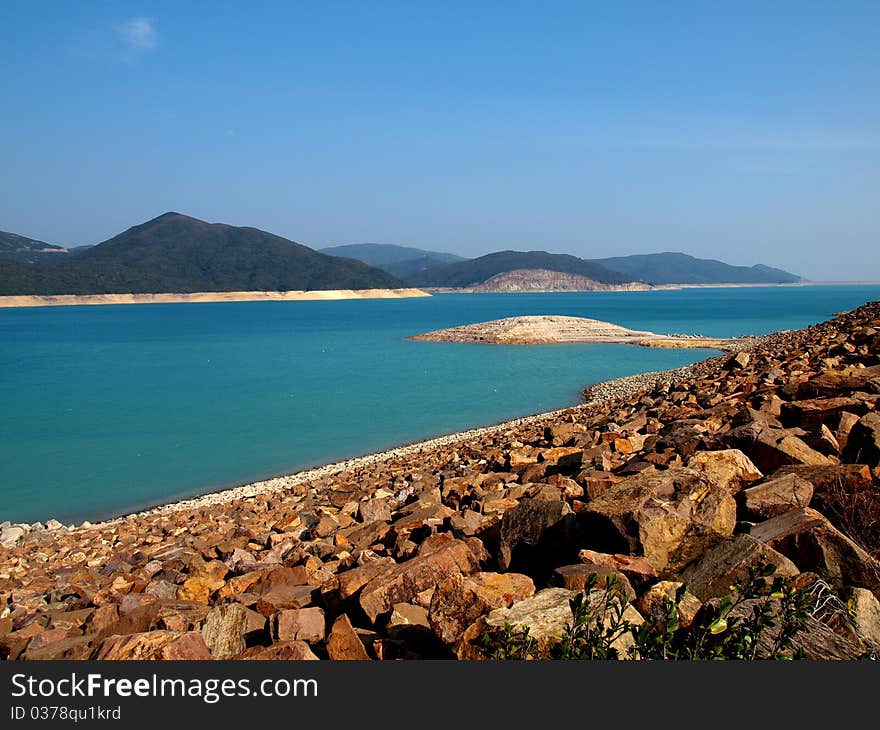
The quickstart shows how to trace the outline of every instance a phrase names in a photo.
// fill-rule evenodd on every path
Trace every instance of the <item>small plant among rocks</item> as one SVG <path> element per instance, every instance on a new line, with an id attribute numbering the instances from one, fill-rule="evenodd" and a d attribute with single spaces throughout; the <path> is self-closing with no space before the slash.
<path id="1" fill-rule="evenodd" d="M 589 600 L 590 591 L 597 586 L 598 576 L 590 576 L 584 591 L 571 599 L 572 622 L 565 628 L 560 641 L 546 652 L 538 653 L 526 627 L 513 627 L 508 624 L 481 637 L 485 657 L 492 659 L 567 659 L 713 660 L 720 659 L 753 660 L 787 660 L 803 658 L 803 653 L 794 641 L 810 617 L 815 602 L 810 591 L 793 587 L 787 579 L 773 575 L 776 567 L 768 565 L 750 569 L 744 579 L 731 588 L 731 593 L 723 598 L 705 603 L 691 623 L 685 626 L 681 622 L 678 607 L 686 587 L 681 585 L 673 599 L 665 596 L 660 617 L 637 625 L 625 616 L 629 600 L 617 589 L 614 575 L 606 579 L 603 600 L 597 605 Z"/>

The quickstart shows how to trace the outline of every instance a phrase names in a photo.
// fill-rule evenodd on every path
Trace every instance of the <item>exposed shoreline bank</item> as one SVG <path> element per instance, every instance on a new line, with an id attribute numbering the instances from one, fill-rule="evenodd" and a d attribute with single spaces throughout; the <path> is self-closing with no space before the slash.
<path id="1" fill-rule="evenodd" d="M 426 291 L 415 288 L 392 289 L 280 291 L 195 292 L 191 293 L 133 293 L 78 295 L 30 295 L 0 296 L 0 308 L 121 304 L 194 303 L 262 301 L 328 301 L 354 299 L 391 299 L 425 297 L 431 296 Z"/>

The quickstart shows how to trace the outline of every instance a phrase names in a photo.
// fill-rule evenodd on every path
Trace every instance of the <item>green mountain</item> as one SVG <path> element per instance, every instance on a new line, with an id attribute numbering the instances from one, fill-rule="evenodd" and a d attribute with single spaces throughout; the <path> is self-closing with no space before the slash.
<path id="1" fill-rule="evenodd" d="M 352 258 L 382 269 L 396 278 L 406 280 L 432 268 L 466 260 L 462 257 L 452 254 L 396 245 L 368 243 L 345 245 L 321 249 L 321 252 L 330 255 Z"/>
<path id="2" fill-rule="evenodd" d="M 651 284 L 717 284 L 721 283 L 758 284 L 796 283 L 802 281 L 801 277 L 788 272 L 759 264 L 751 267 L 730 265 L 716 260 L 696 258 L 682 253 L 667 252 L 655 254 L 636 255 L 598 259 L 596 262 L 630 277 Z"/>
<path id="3" fill-rule="evenodd" d="M 533 270 L 540 269 L 582 276 L 604 284 L 621 284 L 633 281 L 633 277 L 612 270 L 599 263 L 563 254 L 553 254 L 541 251 L 524 252 L 502 251 L 477 258 L 439 267 L 432 268 L 407 278 L 408 282 L 415 286 L 444 287 L 466 287 L 479 284 L 498 274 L 516 270 L 529 269 Z"/>
<path id="4" fill-rule="evenodd" d="M 63 294 L 193 292 L 208 291 L 264 291 L 391 288 L 403 286 L 400 281 L 387 273 L 357 261 L 328 256 L 302 245 L 255 228 L 209 223 L 177 213 L 170 212 L 128 230 L 100 244 L 51 261 L 13 266 L 11 260 L 0 261 L 0 294 Z"/>
<path id="5" fill-rule="evenodd" d="M 387 244 L 365 243 L 344 245 L 320 249 L 321 253 L 339 257 L 354 258 L 370 265 L 382 268 L 402 262 L 428 258 L 437 261 L 437 265 L 466 260 L 462 257 L 447 253 L 425 250 L 418 248 Z"/>
<path id="6" fill-rule="evenodd" d="M 64 255 L 69 252 L 65 248 L 34 239 L 29 238 L 13 233 L 0 231 L 0 256 L 14 258 L 21 261 L 31 262 L 42 261 L 54 256 Z"/>

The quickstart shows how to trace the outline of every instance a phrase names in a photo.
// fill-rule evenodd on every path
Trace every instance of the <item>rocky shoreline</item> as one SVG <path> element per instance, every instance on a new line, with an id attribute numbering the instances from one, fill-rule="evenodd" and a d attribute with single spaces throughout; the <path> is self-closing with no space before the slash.
<path id="1" fill-rule="evenodd" d="M 573 620 L 571 601 L 586 600 L 592 621 L 608 622 L 616 601 L 625 601 L 627 621 L 668 638 L 703 626 L 717 643 L 734 630 L 736 619 L 720 623 L 718 605 L 730 586 L 768 565 L 801 593 L 815 598 L 791 638 L 790 651 L 815 659 L 847 659 L 876 654 L 880 643 L 880 410 L 880 303 L 873 303 L 806 330 L 767 336 L 747 349 L 673 371 L 623 378 L 587 388 L 583 405 L 445 437 L 132 515 L 79 530 L 29 531 L 0 548 L 0 659 L 351 659 L 484 658 L 490 639 L 506 626 L 529 635 L 529 655 L 556 652 Z M 755 639 L 754 657 L 772 655 L 782 643 L 772 629 Z M 744 603 L 773 612 L 789 594 L 777 590 Z M 615 655 L 650 656 L 630 639 L 614 648 Z"/>

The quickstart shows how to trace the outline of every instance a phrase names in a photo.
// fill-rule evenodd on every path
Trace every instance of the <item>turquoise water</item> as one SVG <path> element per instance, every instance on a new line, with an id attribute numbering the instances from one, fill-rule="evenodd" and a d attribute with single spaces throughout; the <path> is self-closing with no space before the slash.
<path id="1" fill-rule="evenodd" d="M 0 520 L 95 520 L 178 498 L 279 474 L 449 432 L 576 403 L 583 386 L 609 378 L 683 365 L 715 353 L 707 351 L 662 350 L 612 345 L 568 345 L 512 347 L 411 342 L 405 336 L 439 328 L 515 315 L 558 314 L 592 317 L 639 329 L 727 336 L 802 327 L 880 296 L 880 286 L 714 289 L 630 293 L 443 295 L 425 299 L 56 307 L 0 310 Z"/>

